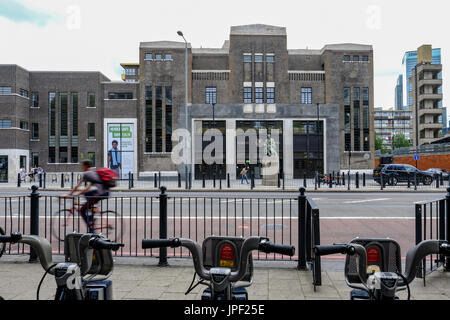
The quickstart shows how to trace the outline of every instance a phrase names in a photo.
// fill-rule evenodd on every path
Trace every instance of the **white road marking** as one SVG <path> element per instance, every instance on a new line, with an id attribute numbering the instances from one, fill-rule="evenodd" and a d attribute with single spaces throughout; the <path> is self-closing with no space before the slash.
<path id="1" fill-rule="evenodd" d="M 383 201 L 390 200 L 390 198 L 382 198 L 378 199 L 372 199 L 358 200 L 354 201 L 342 202 L 345 204 L 350 204 L 363 203 L 368 202 Z"/>

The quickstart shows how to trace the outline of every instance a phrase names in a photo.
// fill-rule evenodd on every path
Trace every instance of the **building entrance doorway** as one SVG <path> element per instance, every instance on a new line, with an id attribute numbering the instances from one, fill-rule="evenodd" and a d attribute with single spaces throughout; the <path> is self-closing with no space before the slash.
<path id="1" fill-rule="evenodd" d="M 7 183 L 8 181 L 8 156 L 0 156 L 0 183 Z"/>

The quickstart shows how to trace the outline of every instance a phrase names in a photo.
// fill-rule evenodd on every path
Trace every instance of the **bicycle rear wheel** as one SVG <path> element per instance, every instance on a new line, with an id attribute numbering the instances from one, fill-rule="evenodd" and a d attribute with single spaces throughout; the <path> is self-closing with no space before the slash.
<path id="1" fill-rule="evenodd" d="M 81 227 L 80 224 L 79 219 L 74 217 L 72 210 L 64 209 L 59 211 L 53 215 L 51 220 L 51 224 L 52 236 L 59 241 L 64 241 L 65 235 L 73 232 L 80 231 Z M 80 222 L 84 224 L 84 220 Z"/>
<path id="2" fill-rule="evenodd" d="M 94 228 L 95 232 L 104 236 L 112 242 L 121 243 L 122 237 L 122 227 L 121 222 L 116 212 L 112 210 L 106 210 L 98 213 L 95 218 L 94 223 Z"/>
<path id="3" fill-rule="evenodd" d="M 0 257 L 2 256 L 6 249 L 6 243 L 1 243 L 0 246 Z M 1 227 L 0 229 L 0 235 L 5 235 L 5 233 L 3 229 Z"/>

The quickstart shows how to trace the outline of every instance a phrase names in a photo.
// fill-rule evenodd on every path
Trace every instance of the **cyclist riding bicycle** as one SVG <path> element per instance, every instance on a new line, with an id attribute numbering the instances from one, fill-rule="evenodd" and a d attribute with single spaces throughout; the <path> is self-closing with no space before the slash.
<path id="1" fill-rule="evenodd" d="M 66 197 L 77 197 L 84 195 L 86 199 L 86 204 L 85 202 L 79 211 L 83 219 L 87 225 L 90 233 L 95 233 L 94 228 L 94 217 L 93 206 L 102 200 L 109 198 L 110 194 L 110 188 L 113 186 L 108 180 L 101 176 L 102 172 L 111 170 L 107 169 L 92 170 L 92 161 L 88 160 L 84 160 L 82 163 L 82 169 L 84 173 L 82 178 L 79 182 Z M 75 194 L 84 182 L 87 183 L 86 187 L 77 194 Z M 87 215 L 88 210 L 92 212 L 91 216 Z M 93 187 L 97 188 L 93 190 L 90 189 Z M 106 174 L 111 174 L 110 171 Z"/>

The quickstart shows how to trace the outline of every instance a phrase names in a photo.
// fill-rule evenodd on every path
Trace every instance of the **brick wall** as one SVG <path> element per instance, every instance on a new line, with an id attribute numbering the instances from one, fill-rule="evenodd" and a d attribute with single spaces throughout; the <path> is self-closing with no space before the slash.
<path id="1" fill-rule="evenodd" d="M 420 160 L 417 163 L 418 169 L 422 170 L 426 170 L 430 168 L 441 168 L 450 171 L 450 154 L 443 155 L 436 155 L 420 156 Z M 394 163 L 400 164 L 408 164 L 416 166 L 416 162 L 413 156 L 409 156 L 405 157 L 394 157 Z M 380 158 L 376 158 L 375 162 L 375 166 L 378 166 L 380 162 Z"/>

